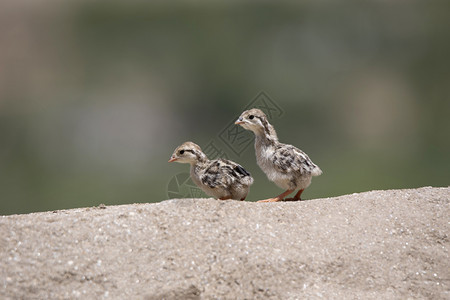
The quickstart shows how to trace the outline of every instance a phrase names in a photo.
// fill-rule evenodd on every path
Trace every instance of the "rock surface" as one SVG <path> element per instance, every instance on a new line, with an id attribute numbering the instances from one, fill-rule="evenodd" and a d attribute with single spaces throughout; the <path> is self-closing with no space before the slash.
<path id="1" fill-rule="evenodd" d="M 79 209 L 0 217 L 0 299 L 212 299 L 297 299 L 305 298 L 364 299 L 417 298 L 450 299 L 450 264 L 449 253 L 450 211 L 449 206 L 450 188 L 426 188 L 412 190 L 375 191 L 338 197 L 297 202 L 269 203 L 258 203 L 204 199 L 176 199 L 154 204 L 140 204 Z"/>

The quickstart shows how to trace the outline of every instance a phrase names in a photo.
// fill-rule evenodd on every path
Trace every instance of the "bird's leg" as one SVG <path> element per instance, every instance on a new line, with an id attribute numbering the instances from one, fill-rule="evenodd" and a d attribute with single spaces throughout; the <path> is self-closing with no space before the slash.
<path id="1" fill-rule="evenodd" d="M 239 200 L 243 201 L 247 198 L 245 197 L 244 197 Z"/>
<path id="2" fill-rule="evenodd" d="M 231 199 L 231 196 L 229 196 L 225 197 L 219 198 L 219 200 L 227 200 Z"/>
<path id="3" fill-rule="evenodd" d="M 297 201 L 301 200 L 301 195 L 304 190 L 305 189 L 300 189 L 293 198 L 286 198 L 285 201 Z"/>
<path id="4" fill-rule="evenodd" d="M 262 200 L 256 202 L 275 202 L 282 201 L 284 198 L 285 197 L 289 194 L 293 192 L 295 190 L 288 190 L 286 191 L 274 198 L 271 198 L 263 200 Z"/>

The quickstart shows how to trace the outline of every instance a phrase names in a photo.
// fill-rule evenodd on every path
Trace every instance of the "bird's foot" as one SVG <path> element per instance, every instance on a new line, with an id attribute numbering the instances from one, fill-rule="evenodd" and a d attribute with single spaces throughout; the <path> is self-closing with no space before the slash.
<path id="1" fill-rule="evenodd" d="M 287 198 L 283 200 L 285 201 L 301 201 L 301 195 L 304 190 L 305 189 L 302 189 L 298 191 L 294 197 L 290 198 Z"/>
<path id="2" fill-rule="evenodd" d="M 285 191 L 285 192 L 281 194 L 276 197 L 263 200 L 257 201 L 258 202 L 278 202 L 283 201 L 284 197 L 285 197 L 294 191 L 292 190 L 289 190 Z"/>
<path id="3" fill-rule="evenodd" d="M 286 198 L 282 201 L 300 201 L 303 199 L 299 198 L 294 197 L 290 198 Z"/>
<path id="4" fill-rule="evenodd" d="M 256 201 L 259 202 L 278 202 L 283 200 L 283 199 L 276 197 L 277 198 L 272 198 Z"/>

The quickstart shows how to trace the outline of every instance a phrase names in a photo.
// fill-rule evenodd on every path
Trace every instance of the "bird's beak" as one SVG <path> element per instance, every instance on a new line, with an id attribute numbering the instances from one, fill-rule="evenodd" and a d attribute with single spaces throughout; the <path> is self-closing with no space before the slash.
<path id="1" fill-rule="evenodd" d="M 168 162 L 173 162 L 177 160 L 178 158 L 172 156 L 169 160 Z"/>
<path id="2" fill-rule="evenodd" d="M 242 118 L 243 117 L 239 117 L 239 119 L 235 121 L 235 125 L 236 123 L 237 125 L 245 123 Z"/>

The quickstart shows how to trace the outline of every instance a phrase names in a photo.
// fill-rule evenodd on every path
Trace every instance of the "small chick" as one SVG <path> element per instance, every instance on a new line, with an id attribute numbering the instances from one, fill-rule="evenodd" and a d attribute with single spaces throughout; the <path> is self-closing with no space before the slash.
<path id="1" fill-rule="evenodd" d="M 266 115 L 260 109 L 252 109 L 244 111 L 235 123 L 241 125 L 244 129 L 252 131 L 255 135 L 255 147 L 257 163 L 270 180 L 278 186 L 286 190 L 286 191 L 276 197 L 259 201 L 262 202 L 272 202 L 281 201 L 288 195 L 299 188 L 299 190 L 293 198 L 285 199 L 294 201 L 301 200 L 301 193 L 310 185 L 312 176 L 318 176 L 322 174 L 321 169 L 315 164 L 311 160 L 306 153 L 291 145 L 280 143 L 275 130 L 272 125 L 268 122 Z"/>
<path id="2" fill-rule="evenodd" d="M 186 142 L 176 148 L 169 161 L 170 162 L 188 163 L 191 165 L 190 170 L 190 175 L 195 184 L 203 190 L 207 194 L 221 200 L 233 199 L 238 200 L 245 200 L 248 193 L 250 185 L 253 184 L 253 179 L 250 173 L 246 171 L 243 167 L 236 163 L 225 159 L 209 160 L 198 145 L 192 142 Z"/>

